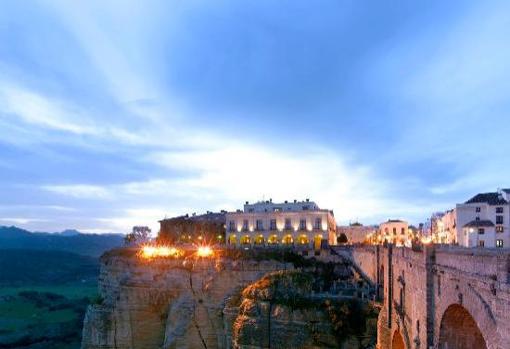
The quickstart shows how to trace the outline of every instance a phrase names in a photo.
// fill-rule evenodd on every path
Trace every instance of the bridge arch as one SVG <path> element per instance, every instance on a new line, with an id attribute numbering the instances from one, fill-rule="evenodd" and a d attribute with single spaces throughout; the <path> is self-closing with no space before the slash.
<path id="1" fill-rule="evenodd" d="M 458 349 L 469 348 L 486 349 L 487 345 L 481 331 L 473 317 L 466 308 L 458 304 L 451 304 L 446 310 L 443 315 L 441 322 L 439 336 L 439 349 Z"/>
<path id="2" fill-rule="evenodd" d="M 406 348 L 403 336 L 402 335 L 399 330 L 395 330 L 393 335 L 391 349 L 406 349 Z"/>

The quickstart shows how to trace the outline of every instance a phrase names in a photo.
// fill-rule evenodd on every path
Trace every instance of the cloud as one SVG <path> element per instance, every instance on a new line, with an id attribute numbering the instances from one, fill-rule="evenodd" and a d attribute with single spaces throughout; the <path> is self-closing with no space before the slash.
<path id="1" fill-rule="evenodd" d="M 44 190 L 59 194 L 81 199 L 106 199 L 110 198 L 112 194 L 106 187 L 102 186 L 83 184 L 73 184 L 69 185 L 47 185 L 40 187 Z"/>

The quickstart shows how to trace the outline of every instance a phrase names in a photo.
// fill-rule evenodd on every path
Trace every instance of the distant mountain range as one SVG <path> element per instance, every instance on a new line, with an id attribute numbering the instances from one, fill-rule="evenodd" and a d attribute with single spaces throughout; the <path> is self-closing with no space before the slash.
<path id="1" fill-rule="evenodd" d="M 58 233 L 52 233 L 32 232 L 13 226 L 0 226 L 0 249 L 28 249 L 48 251 L 64 251 L 86 256 L 98 257 L 106 251 L 123 245 L 123 240 L 124 236 L 120 234 L 84 234 L 74 230 L 68 230 Z"/>

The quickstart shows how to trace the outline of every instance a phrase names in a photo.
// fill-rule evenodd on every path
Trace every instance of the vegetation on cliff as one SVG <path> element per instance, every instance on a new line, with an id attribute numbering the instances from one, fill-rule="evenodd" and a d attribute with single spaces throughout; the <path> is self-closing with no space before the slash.
<path id="1" fill-rule="evenodd" d="M 349 299 L 313 293 L 318 285 L 324 285 L 329 282 L 322 279 L 327 273 L 317 271 L 325 266 L 327 272 L 330 266 L 326 264 L 313 265 L 317 268 L 306 271 L 281 271 L 272 273 L 245 288 L 242 293 L 242 301 L 240 313 L 245 317 L 238 320 L 236 332 L 241 341 L 246 339 L 247 335 L 243 335 L 243 323 L 265 322 L 260 328 L 267 340 L 265 345 L 269 346 L 279 338 L 286 335 L 281 331 L 275 332 L 273 323 L 278 320 L 276 309 L 286 309 L 291 312 L 299 312 L 300 322 L 308 322 L 309 326 L 304 330 L 310 332 L 305 336 L 301 335 L 302 341 L 313 339 L 313 345 L 320 347 L 331 347 L 331 342 L 327 340 L 324 328 L 329 328 L 329 334 L 335 338 L 337 348 L 344 346 L 346 342 L 351 342 L 351 346 L 362 348 L 371 346 L 375 341 L 376 323 L 378 312 L 369 302 L 364 302 L 355 298 Z M 260 318 L 248 320 L 246 316 Z M 282 314 L 282 310 L 278 310 L 277 314 Z M 294 328 L 291 323 L 288 328 Z M 265 321 L 259 317 L 266 317 Z"/>

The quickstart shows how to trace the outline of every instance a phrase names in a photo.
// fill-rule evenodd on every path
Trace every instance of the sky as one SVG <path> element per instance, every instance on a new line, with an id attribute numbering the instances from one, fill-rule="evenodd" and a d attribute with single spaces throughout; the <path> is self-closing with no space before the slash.
<path id="1" fill-rule="evenodd" d="M 355 221 L 372 224 L 396 217 L 415 223 L 424 222 L 432 212 L 448 209 L 478 193 L 509 186 L 510 116 L 510 3 L 503 1 L 349 1 L 251 0 L 91 1 L 24 1 L 4 2 L 0 18 L 0 225 L 14 225 L 37 231 L 59 231 L 70 227 L 86 232 L 128 232 L 133 225 L 148 225 L 157 233 L 159 219 L 187 213 L 237 209 L 247 202 L 271 198 L 275 201 L 311 198 L 321 207 L 332 209 L 339 225 Z"/>

